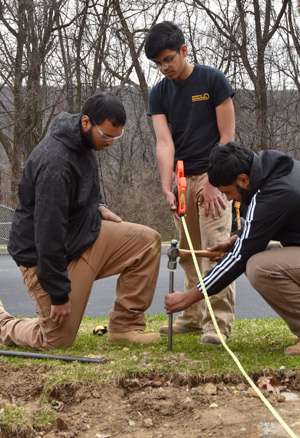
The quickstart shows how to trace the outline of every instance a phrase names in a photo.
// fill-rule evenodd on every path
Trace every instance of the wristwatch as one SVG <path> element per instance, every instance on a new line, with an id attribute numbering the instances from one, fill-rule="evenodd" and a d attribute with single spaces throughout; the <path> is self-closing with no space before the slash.
<path id="1" fill-rule="evenodd" d="M 108 208 L 108 207 L 104 202 L 100 202 L 98 205 L 98 207 L 102 207 L 102 206 L 106 208 Z"/>

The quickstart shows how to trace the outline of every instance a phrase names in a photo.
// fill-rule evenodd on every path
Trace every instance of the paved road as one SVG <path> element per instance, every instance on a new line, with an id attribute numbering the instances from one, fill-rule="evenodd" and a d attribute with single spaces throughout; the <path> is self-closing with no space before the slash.
<path id="1" fill-rule="evenodd" d="M 23 283 L 21 274 L 18 268 L 9 255 L 0 255 L 0 281 L 1 287 L 0 298 L 8 312 L 18 316 L 29 317 L 35 315 L 35 309 L 30 297 Z M 250 285 L 246 277 L 243 275 L 237 280 L 236 285 L 237 292 L 236 297 L 236 308 L 235 315 L 239 318 L 256 318 L 278 317 L 277 315 Z M 86 310 L 85 315 L 93 317 L 107 316 L 112 307 L 115 295 L 115 287 L 117 276 L 95 281 L 92 291 Z M 164 313 L 163 304 L 165 294 L 169 291 L 169 271 L 167 268 L 167 255 L 162 253 L 160 271 L 156 290 L 152 304 L 146 313 L 151 314 Z M 183 271 L 178 263 L 174 276 L 174 289 L 183 290 Z"/>

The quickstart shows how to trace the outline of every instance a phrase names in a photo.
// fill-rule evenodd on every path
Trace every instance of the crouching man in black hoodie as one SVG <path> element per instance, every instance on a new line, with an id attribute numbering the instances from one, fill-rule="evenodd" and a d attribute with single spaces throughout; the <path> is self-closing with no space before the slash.
<path id="1" fill-rule="evenodd" d="M 126 116 L 122 103 L 112 93 L 99 93 L 89 98 L 84 105 L 80 114 L 60 113 L 53 122 L 49 133 L 35 148 L 27 160 L 19 186 L 19 200 L 14 216 L 8 249 L 10 254 L 20 267 L 27 288 L 36 306 L 38 318 L 34 319 L 25 318 L 15 319 L 0 306 L 0 344 L 42 349 L 50 349 L 62 346 L 71 346 L 77 334 L 94 281 L 101 278 L 120 274 L 116 290 L 116 301 L 109 317 L 108 343 L 156 343 L 162 341 L 157 333 L 144 333 L 145 325 L 144 311 L 150 306 L 155 289 L 159 268 L 161 242 L 159 234 L 145 226 L 124 222 L 101 201 L 95 152 L 110 146 L 123 135 Z"/>
<path id="2" fill-rule="evenodd" d="M 226 195 L 228 200 L 234 199 L 249 205 L 244 227 L 239 234 L 233 235 L 229 239 L 208 249 L 228 252 L 203 280 L 209 296 L 216 294 L 245 272 L 252 285 L 272 308 L 281 316 L 298 339 L 296 345 L 288 347 L 285 352 L 289 355 L 300 355 L 300 166 L 300 162 L 283 153 L 272 150 L 263 151 L 257 154 L 240 144 L 230 142 L 222 146 L 216 146 L 211 150 L 208 174 L 210 183 Z M 204 298 L 200 283 L 185 293 L 177 291 L 166 296 L 165 307 L 168 313 L 177 312 Z M 271 240 L 279 241 L 282 247 L 268 251 L 264 251 Z"/>

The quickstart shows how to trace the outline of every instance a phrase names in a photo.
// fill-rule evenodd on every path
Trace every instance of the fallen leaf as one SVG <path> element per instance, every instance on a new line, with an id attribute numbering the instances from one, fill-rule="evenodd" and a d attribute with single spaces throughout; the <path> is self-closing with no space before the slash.
<path id="1" fill-rule="evenodd" d="M 257 382 L 257 385 L 259 389 L 263 389 L 269 392 L 274 394 L 277 397 L 281 396 L 280 395 L 280 391 L 284 390 L 287 386 L 283 385 L 273 377 L 267 377 L 263 376 L 265 377 L 260 377 Z"/>

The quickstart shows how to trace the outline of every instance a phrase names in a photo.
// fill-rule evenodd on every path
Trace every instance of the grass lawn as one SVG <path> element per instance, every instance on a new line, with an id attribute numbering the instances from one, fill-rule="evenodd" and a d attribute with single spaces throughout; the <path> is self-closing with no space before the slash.
<path id="1" fill-rule="evenodd" d="M 239 373 L 237 366 L 231 357 L 222 345 L 210 346 L 200 344 L 200 336 L 195 335 L 173 336 L 173 350 L 168 352 L 168 340 L 166 335 L 162 344 L 150 345 L 134 345 L 114 346 L 107 344 L 107 334 L 101 336 L 93 335 L 93 329 L 99 324 L 108 325 L 108 318 L 96 318 L 84 317 L 77 337 L 72 347 L 53 350 L 49 354 L 59 355 L 103 357 L 107 359 L 107 363 L 99 365 L 71 363 L 59 361 L 45 360 L 48 366 L 54 367 L 53 383 L 49 373 L 49 384 L 68 382 L 89 379 L 106 382 L 128 376 L 146 376 L 152 373 L 162 374 L 177 373 L 185 375 L 190 375 L 210 373 L 222 375 L 228 373 Z M 300 357 L 290 357 L 285 355 L 284 349 L 294 343 L 295 338 L 281 319 L 269 319 L 235 319 L 233 332 L 227 343 L 229 347 L 237 357 L 247 373 L 255 373 L 264 370 L 272 370 L 276 371 L 294 369 L 300 365 Z M 166 315 L 159 314 L 147 317 L 147 331 L 158 331 L 159 327 L 168 323 Z M 0 356 L 0 363 L 9 361 L 24 367 L 32 362 L 37 363 L 38 359 L 25 359 Z M 15 347 L 11 350 L 22 351 L 22 349 Z"/>

